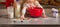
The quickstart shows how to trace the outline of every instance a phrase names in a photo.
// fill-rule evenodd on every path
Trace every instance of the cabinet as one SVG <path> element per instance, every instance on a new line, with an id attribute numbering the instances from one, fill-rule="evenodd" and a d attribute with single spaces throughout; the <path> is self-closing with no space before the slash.
<path id="1" fill-rule="evenodd" d="M 59 6 L 60 4 L 60 0 L 37 0 L 40 2 L 38 3 L 47 4 Z"/>

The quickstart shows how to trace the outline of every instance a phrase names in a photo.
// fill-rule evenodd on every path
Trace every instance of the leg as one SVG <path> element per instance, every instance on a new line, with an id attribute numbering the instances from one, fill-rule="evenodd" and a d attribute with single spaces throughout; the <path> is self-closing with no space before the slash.
<path id="1" fill-rule="evenodd" d="M 47 17 L 43 8 L 43 15 L 45 19 Z"/>

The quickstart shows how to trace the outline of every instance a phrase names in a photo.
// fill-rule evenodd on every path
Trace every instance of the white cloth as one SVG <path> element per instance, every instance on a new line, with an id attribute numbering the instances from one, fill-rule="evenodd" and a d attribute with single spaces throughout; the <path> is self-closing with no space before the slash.
<path id="1" fill-rule="evenodd" d="M 13 7 L 7 7 L 8 13 L 8 14 L 13 13 Z"/>
<path id="2" fill-rule="evenodd" d="M 54 17 L 58 18 L 59 14 L 58 13 L 58 9 L 52 8 L 53 14 Z M 56 12 L 57 12 L 57 13 L 56 14 Z"/>
<path id="3" fill-rule="evenodd" d="M 7 7 L 7 11 L 8 11 L 9 18 L 14 18 L 14 9 L 11 5 L 10 7 Z"/>

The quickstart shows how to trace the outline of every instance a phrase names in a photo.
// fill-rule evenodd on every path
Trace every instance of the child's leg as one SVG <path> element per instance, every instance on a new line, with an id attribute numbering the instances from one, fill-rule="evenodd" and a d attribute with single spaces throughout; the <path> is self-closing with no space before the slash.
<path id="1" fill-rule="evenodd" d="M 30 20 L 30 18 L 25 18 L 25 15 L 27 11 L 28 10 L 24 9 L 22 10 L 22 14 L 21 18 L 24 20 Z"/>
<path id="2" fill-rule="evenodd" d="M 47 17 L 43 8 L 43 15 L 45 19 Z"/>
<path id="3" fill-rule="evenodd" d="M 25 18 L 26 8 L 25 6 L 22 10 L 22 14 L 21 18 Z"/>

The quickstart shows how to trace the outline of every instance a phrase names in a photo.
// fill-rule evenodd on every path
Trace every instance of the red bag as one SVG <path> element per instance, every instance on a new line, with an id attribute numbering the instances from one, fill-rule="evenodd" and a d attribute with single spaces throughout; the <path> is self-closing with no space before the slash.
<path id="1" fill-rule="evenodd" d="M 31 17 L 40 17 L 42 14 L 42 10 L 43 12 L 42 8 L 36 7 L 32 7 L 34 8 L 29 8 L 29 10 L 28 11 Z"/>

